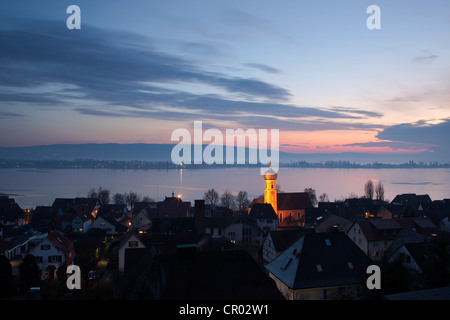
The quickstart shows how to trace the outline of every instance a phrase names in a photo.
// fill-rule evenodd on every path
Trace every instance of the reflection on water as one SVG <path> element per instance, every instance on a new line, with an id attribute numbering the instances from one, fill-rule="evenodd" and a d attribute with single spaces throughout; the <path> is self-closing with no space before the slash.
<path id="1" fill-rule="evenodd" d="M 28 170 L 20 169 L 0 169 L 0 194 L 6 194 L 14 197 L 22 208 L 33 208 L 38 205 L 51 205 L 56 197 L 85 197 L 89 189 L 101 187 L 109 189 L 112 194 L 133 191 L 143 196 L 149 196 L 156 200 L 161 200 L 173 193 L 182 194 L 183 200 L 194 202 L 194 200 L 202 198 L 205 191 L 213 187 L 220 193 L 229 190 L 237 193 L 242 190 L 247 191 L 250 199 L 262 195 L 264 188 L 264 179 L 259 173 L 259 168 L 227 168 L 223 169 L 203 169 L 195 170 L 183 169 L 181 180 L 180 170 L 121 170 L 99 169 Z M 281 190 L 288 192 L 302 191 L 306 188 L 315 188 L 317 196 L 325 192 L 329 197 L 330 201 L 343 199 L 352 193 L 362 195 L 365 182 L 369 179 L 375 182 L 381 181 L 384 185 L 386 198 L 392 200 L 397 194 L 406 193 L 429 194 L 433 200 L 450 198 L 450 170 L 446 169 L 345 169 L 281 168 L 278 173 L 277 184 L 281 185 Z"/>

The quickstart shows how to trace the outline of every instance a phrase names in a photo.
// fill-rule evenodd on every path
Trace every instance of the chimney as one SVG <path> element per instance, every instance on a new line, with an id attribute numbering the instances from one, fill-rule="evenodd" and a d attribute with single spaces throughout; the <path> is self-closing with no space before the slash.
<path id="1" fill-rule="evenodd" d="M 195 200 L 194 215 L 195 225 L 195 229 L 198 234 L 205 234 L 206 229 L 205 222 L 205 200 Z"/>
<path id="2" fill-rule="evenodd" d="M 335 224 L 336 225 L 333 225 L 332 229 L 334 233 L 335 231 L 335 233 L 339 232 L 339 230 L 338 225 Z"/>

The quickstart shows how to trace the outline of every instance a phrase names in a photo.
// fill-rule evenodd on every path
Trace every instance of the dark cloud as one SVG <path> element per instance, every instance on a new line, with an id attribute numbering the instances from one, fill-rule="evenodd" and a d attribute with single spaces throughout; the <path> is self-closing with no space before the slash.
<path id="1" fill-rule="evenodd" d="M 440 57 L 437 55 L 424 55 L 426 56 L 415 57 L 413 61 L 417 63 L 430 63 L 434 61 Z"/>
<path id="2" fill-rule="evenodd" d="M 132 85 L 136 89 L 141 89 L 146 87 L 138 84 L 144 82 L 157 83 L 180 82 L 197 82 L 221 88 L 232 93 L 237 93 L 269 99 L 284 100 L 290 96 L 288 91 L 280 87 L 255 79 L 232 77 L 220 73 L 206 72 L 192 62 L 178 57 L 157 51 L 149 46 L 145 46 L 141 40 L 139 45 L 131 43 L 128 34 L 108 31 L 90 27 L 74 32 L 49 23 L 36 25 L 41 29 L 37 32 L 20 30 L 0 30 L 0 42 L 6 44 L 0 52 L 0 84 L 12 86 L 34 86 L 44 82 L 53 82 L 74 84 L 91 92 L 102 92 Z"/>
<path id="3" fill-rule="evenodd" d="M 425 149 L 429 152 L 434 152 L 436 155 L 449 157 L 450 153 L 449 147 L 450 135 L 450 119 L 443 119 L 443 122 L 436 124 L 429 124 L 425 121 L 421 121 L 414 123 L 405 123 L 386 127 L 375 136 L 382 141 L 377 142 L 359 143 L 349 144 L 345 146 L 377 147 L 389 147 L 396 150 L 398 149 L 421 150 Z"/>
<path id="4" fill-rule="evenodd" d="M 363 110 L 359 110 L 346 107 L 338 106 L 334 106 L 330 108 L 335 111 L 337 111 L 343 113 L 352 114 L 356 114 L 362 116 L 370 117 L 371 118 L 375 117 L 379 118 L 379 117 L 383 116 L 383 114 L 379 112 Z"/>
<path id="5" fill-rule="evenodd" d="M 6 119 L 20 117 L 24 117 L 25 115 L 13 112 L 0 112 L 0 119 Z"/>
<path id="6" fill-rule="evenodd" d="M 269 73 L 276 74 L 281 73 L 281 71 L 280 70 L 264 64 L 256 63 L 246 63 L 245 66 L 253 68 Z"/>
<path id="7" fill-rule="evenodd" d="M 392 126 L 386 128 L 377 135 L 377 138 L 383 140 L 398 141 L 412 143 L 417 143 L 433 145 L 437 148 L 443 147 L 448 148 L 448 144 L 450 140 L 450 119 L 445 119 L 444 121 L 438 124 L 428 124 L 424 121 L 420 121 L 415 123 L 405 123 Z"/>
<path id="8" fill-rule="evenodd" d="M 237 77 L 218 72 L 206 71 L 198 62 L 159 51 L 154 47 L 151 39 L 131 33 L 100 29 L 84 25 L 84 29 L 73 31 L 60 26 L 60 22 L 32 22 L 28 24 L 22 21 L 21 28 L 0 29 L 0 43 L 5 44 L 0 51 L 0 86 L 14 87 L 14 92 L 0 91 L 0 101 L 11 103 L 25 103 L 39 105 L 55 105 L 70 108 L 84 115 L 111 117 L 146 117 L 155 119 L 194 120 L 203 119 L 237 121 L 245 126 L 275 128 L 286 130 L 340 130 L 363 129 L 372 130 L 379 127 L 362 123 L 351 123 L 347 120 L 359 120 L 382 115 L 375 112 L 342 107 L 320 108 L 288 104 L 289 90 L 258 79 Z M 216 94 L 196 94 L 168 88 L 167 84 L 189 84 L 194 83 L 219 88 L 231 94 L 231 98 Z M 270 72 L 277 72 L 274 68 L 260 64 L 252 64 L 249 66 Z M 209 49 L 199 44 L 190 44 L 193 49 Z M 55 86 L 55 91 L 38 89 L 47 86 Z"/>

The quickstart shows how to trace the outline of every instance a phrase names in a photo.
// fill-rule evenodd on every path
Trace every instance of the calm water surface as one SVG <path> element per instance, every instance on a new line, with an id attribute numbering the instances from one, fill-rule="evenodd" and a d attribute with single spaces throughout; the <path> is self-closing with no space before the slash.
<path id="1" fill-rule="evenodd" d="M 38 205 L 51 205 L 56 197 L 84 197 L 92 187 L 108 188 L 112 193 L 133 191 L 143 196 L 147 195 L 156 200 L 162 200 L 173 193 L 182 195 L 183 199 L 192 202 L 203 197 L 204 192 L 210 188 L 215 188 L 220 194 L 228 189 L 236 193 L 243 189 L 248 192 L 250 200 L 264 193 L 264 179 L 259 173 L 259 168 L 223 168 L 225 169 L 173 170 L 131 170 L 85 169 L 46 170 L 34 169 L 0 169 L 0 193 L 7 194 L 16 200 L 22 208 L 33 208 Z M 450 198 L 450 169 L 340 169 L 280 168 L 277 181 L 282 191 L 291 192 L 302 191 L 308 187 L 315 188 L 317 195 L 327 192 L 330 201 L 343 199 L 352 193 L 362 196 L 365 182 L 370 178 L 375 182 L 381 181 L 384 185 L 386 198 L 391 201 L 397 194 L 406 193 L 429 194 L 432 200 Z"/>

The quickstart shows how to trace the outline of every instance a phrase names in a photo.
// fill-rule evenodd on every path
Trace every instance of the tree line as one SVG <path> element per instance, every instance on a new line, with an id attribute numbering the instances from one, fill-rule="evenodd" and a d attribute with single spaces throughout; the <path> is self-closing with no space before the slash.
<path id="1" fill-rule="evenodd" d="M 226 190 L 223 194 L 219 196 L 219 193 L 213 188 L 206 191 L 203 198 L 206 204 L 217 206 L 219 205 L 225 207 L 229 209 L 234 210 L 246 211 L 250 203 L 247 191 L 241 191 L 235 196 L 230 190 Z"/>
<path id="2" fill-rule="evenodd" d="M 206 204 L 225 207 L 232 210 L 239 210 L 246 211 L 250 203 L 247 191 L 240 191 L 236 195 L 228 189 L 221 196 L 213 187 L 205 192 L 203 198 Z M 375 185 L 372 180 L 367 180 L 364 186 L 364 194 L 363 198 L 374 199 L 384 201 L 384 197 L 385 193 L 383 184 L 380 181 Z M 330 201 L 327 193 L 321 193 L 318 197 L 316 194 L 316 190 L 312 188 L 305 188 L 304 192 L 308 193 L 310 199 L 313 206 L 316 206 L 320 202 L 328 202 Z M 358 195 L 351 193 L 348 198 L 358 198 Z M 277 185 L 277 193 L 283 193 L 279 185 Z M 264 196 L 262 195 L 257 198 L 261 198 Z"/>
<path id="3" fill-rule="evenodd" d="M 145 202 L 154 202 L 154 199 L 148 196 L 142 196 L 133 191 L 122 193 L 114 193 L 111 197 L 111 193 L 109 189 L 105 189 L 101 187 L 96 188 L 91 188 L 87 193 L 87 198 L 95 198 L 99 199 L 100 203 L 103 205 L 112 203 L 118 205 L 125 205 L 131 209 L 133 208 L 135 203 L 140 201 Z"/>

